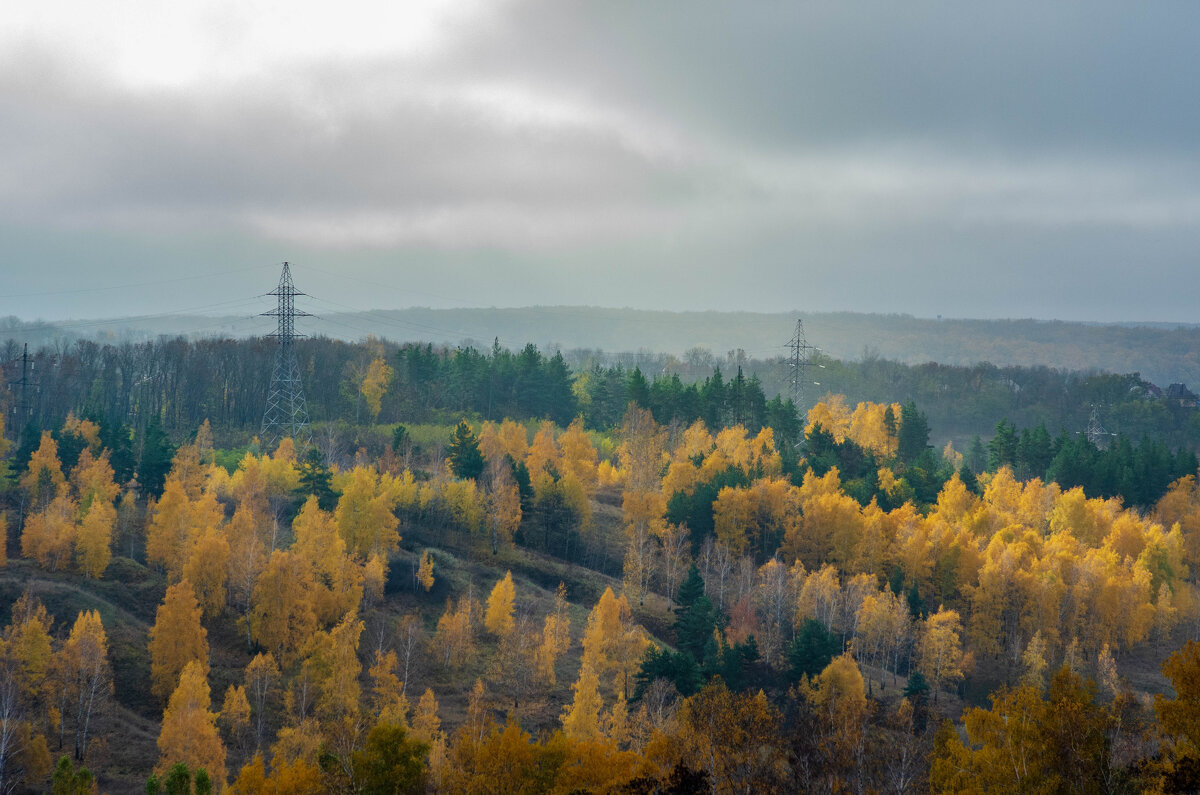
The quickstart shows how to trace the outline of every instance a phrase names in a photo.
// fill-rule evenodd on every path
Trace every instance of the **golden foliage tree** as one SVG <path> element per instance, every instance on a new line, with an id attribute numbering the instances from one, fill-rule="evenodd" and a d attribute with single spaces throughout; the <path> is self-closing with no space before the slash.
<path id="1" fill-rule="evenodd" d="M 462 596 L 455 608 L 448 599 L 445 610 L 439 619 L 431 646 L 439 652 L 444 666 L 455 668 L 462 666 L 468 660 L 474 649 L 474 616 L 476 612 L 468 596 Z"/>
<path id="2" fill-rule="evenodd" d="M 255 585 L 250 616 L 250 629 L 252 637 L 274 654 L 275 658 L 289 664 L 302 645 L 313 633 L 318 626 L 314 595 L 315 588 L 309 563 L 300 555 L 288 551 L 274 550 L 269 562 Z"/>
<path id="3" fill-rule="evenodd" d="M 110 502 L 95 498 L 78 526 L 75 550 L 80 570 L 88 577 L 97 578 L 101 577 L 107 568 L 112 556 L 111 548 L 113 532 L 117 517 L 116 510 Z"/>
<path id="4" fill-rule="evenodd" d="M 617 597 L 607 588 L 589 615 L 582 642 L 584 663 L 590 663 L 599 678 L 605 682 L 612 681 L 624 688 L 640 666 L 643 653 L 649 642 L 640 627 L 633 623 L 630 605 L 624 595 Z"/>
<path id="5" fill-rule="evenodd" d="M 545 421 L 540 426 L 529 446 L 525 456 L 525 464 L 532 477 L 547 471 L 558 463 L 560 454 L 555 438 L 555 429 L 553 423 Z"/>
<path id="6" fill-rule="evenodd" d="M 251 643 L 251 614 L 254 590 L 269 558 L 270 548 L 263 526 L 248 507 L 238 505 L 231 520 L 224 526 L 223 530 L 230 552 L 226 586 L 227 598 L 239 616 L 239 623 L 246 635 L 247 644 Z"/>
<path id="7" fill-rule="evenodd" d="M 207 674 L 209 649 L 206 632 L 201 622 L 202 612 L 189 581 L 184 580 L 167 588 L 164 600 L 157 610 L 155 623 L 149 631 L 149 650 L 151 658 L 151 691 L 156 697 L 165 701 L 177 686 L 181 672 L 191 662 L 200 664 L 203 674 Z"/>
<path id="8" fill-rule="evenodd" d="M 28 463 L 25 474 L 20 478 L 20 485 L 30 496 L 33 505 L 43 508 L 58 495 L 59 488 L 66 482 L 59 457 L 57 444 L 48 431 L 43 431 L 39 446 L 33 453 Z"/>
<path id="9" fill-rule="evenodd" d="M 577 417 L 557 439 L 561 454 L 560 464 L 563 474 L 569 474 L 575 478 L 589 495 L 593 493 L 597 485 L 598 452 L 584 429 L 582 417 Z"/>
<path id="10" fill-rule="evenodd" d="M 785 756 L 778 743 L 779 714 L 761 691 L 754 694 L 731 692 L 719 679 L 681 703 L 677 715 L 678 729 L 671 741 L 670 759 L 706 773 L 714 792 L 769 792 L 784 790 Z"/>
<path id="11" fill-rule="evenodd" d="M 412 725 L 414 737 L 420 741 L 433 744 L 441 733 L 441 722 L 438 714 L 439 706 L 434 693 L 428 687 L 421 696 L 414 714 Z"/>
<path id="12" fill-rule="evenodd" d="M 404 684 L 397 675 L 398 659 L 394 651 L 383 652 L 376 650 L 374 662 L 368 672 L 370 687 L 368 704 L 378 723 L 398 725 L 407 729 L 409 727 L 408 716 L 410 705 L 404 693 Z"/>
<path id="13" fill-rule="evenodd" d="M 218 722 L 225 731 L 228 737 L 236 743 L 239 747 L 244 748 L 246 735 L 250 727 L 251 710 L 244 686 L 230 684 L 226 690 L 218 718 Z"/>
<path id="14" fill-rule="evenodd" d="M 358 645 L 364 625 L 353 610 L 328 631 L 314 633 L 306 644 L 306 658 L 303 665 L 304 676 L 317 690 L 316 704 L 318 716 L 324 723 L 358 715 L 361 692 L 359 681 L 361 666 L 358 657 Z"/>
<path id="15" fill-rule="evenodd" d="M 1169 699 L 1162 695 L 1155 695 L 1154 710 L 1164 730 L 1178 740 L 1186 740 L 1194 748 L 1200 748 L 1200 643 L 1189 639 L 1185 645 L 1167 658 L 1162 665 L 1162 672 L 1170 682 L 1176 695 L 1175 699 Z"/>
<path id="16" fill-rule="evenodd" d="M 506 459 L 489 458 L 486 469 L 488 488 L 486 499 L 487 520 L 493 554 L 497 554 L 501 545 L 510 546 L 522 519 L 522 510 L 519 489 L 511 473 L 511 468 Z"/>
<path id="17" fill-rule="evenodd" d="M 295 541 L 289 551 L 307 561 L 311 569 L 311 578 L 314 585 L 314 606 L 321 625 L 333 624 L 349 611 L 357 608 L 362 599 L 364 575 L 362 567 L 346 555 L 346 543 L 341 536 L 333 516 L 319 508 L 317 498 L 310 496 L 292 523 Z"/>
<path id="18" fill-rule="evenodd" d="M 383 601 L 388 574 L 388 564 L 383 555 L 375 554 L 370 557 L 362 567 L 362 589 L 363 609 L 368 610 Z"/>
<path id="19" fill-rule="evenodd" d="M 261 748 L 269 699 L 279 684 L 280 672 L 275 660 L 270 652 L 258 653 L 246 667 L 244 674 L 245 688 L 252 705 L 252 709 L 255 722 L 255 733 L 256 747 Z"/>
<path id="20" fill-rule="evenodd" d="M 421 557 L 416 577 L 418 581 L 427 593 L 433 587 L 434 581 L 434 561 L 430 550 L 426 549 L 423 553 Z"/>
<path id="21" fill-rule="evenodd" d="M 222 613 L 227 602 L 226 585 L 229 576 L 231 551 L 229 543 L 224 535 L 217 529 L 210 527 L 205 530 L 192 547 L 182 572 L 184 578 L 192 583 L 195 594 L 205 616 L 210 618 Z"/>
<path id="22" fill-rule="evenodd" d="M 162 775 L 176 763 L 183 762 L 193 769 L 204 768 L 219 789 L 223 788 L 226 776 L 225 761 L 226 754 L 216 726 L 216 714 L 210 711 L 211 695 L 205 668 L 197 661 L 192 661 L 182 670 L 178 685 L 172 692 L 164 714 L 158 744 L 160 755 L 156 772 Z"/>
<path id="23" fill-rule="evenodd" d="M 599 680 L 591 659 L 585 658 L 581 666 L 579 677 L 573 687 L 574 698 L 571 704 L 565 708 L 562 717 L 563 732 L 569 737 L 576 739 L 590 739 L 600 735 L 600 712 L 603 706 L 603 702 L 599 693 Z"/>
<path id="24" fill-rule="evenodd" d="M 944 684 L 957 682 L 963 678 L 962 662 L 963 656 L 961 638 L 962 628 L 959 612 L 940 607 L 938 611 L 932 614 L 923 622 L 917 642 L 918 668 L 927 679 L 934 691 L 936 703 L 938 692 Z"/>
<path id="25" fill-rule="evenodd" d="M 107 451 L 98 456 L 93 456 L 90 449 L 85 448 L 80 455 L 78 462 L 71 474 L 71 484 L 82 511 L 86 513 L 95 499 L 111 504 L 115 499 L 120 489 L 114 481 L 114 474 Z"/>
<path id="26" fill-rule="evenodd" d="M 885 589 L 879 592 L 865 596 L 859 608 L 854 652 L 867 663 L 876 665 L 886 670 L 890 667 L 895 680 L 901 653 L 910 635 L 911 618 L 908 607 L 892 590 Z"/>
<path id="27" fill-rule="evenodd" d="M 369 364 L 360 384 L 360 391 L 366 401 L 373 423 L 377 418 L 381 409 L 382 398 L 386 393 L 393 375 L 393 370 L 382 357 L 376 357 Z"/>
<path id="28" fill-rule="evenodd" d="M 75 728 L 75 758 L 80 761 L 86 758 L 92 721 L 112 692 L 112 674 L 109 666 L 107 637 L 99 613 L 93 610 L 80 612 L 59 655 L 60 661 L 59 670 L 63 677 L 63 682 L 72 696 Z"/>
<path id="29" fill-rule="evenodd" d="M 182 577 L 183 568 L 195 543 L 206 531 L 221 527 L 225 511 L 211 492 L 203 492 L 194 498 L 189 497 L 184 482 L 170 476 L 165 483 L 163 494 L 155 505 L 147 530 L 147 542 L 146 553 L 148 561 L 162 566 L 173 583 Z"/>
<path id="30" fill-rule="evenodd" d="M 513 629 L 513 619 L 515 596 L 515 586 L 512 578 L 511 571 L 507 571 L 505 577 L 500 580 L 493 589 L 488 599 L 484 622 L 487 630 L 495 635 L 503 637 L 508 635 Z"/>
<path id="31" fill-rule="evenodd" d="M 570 645 L 570 618 L 567 607 L 565 583 L 560 583 L 556 591 L 554 604 L 544 621 L 542 640 L 537 652 L 538 670 L 541 677 L 550 687 L 556 683 L 556 663 L 559 657 L 567 651 Z"/>
<path id="32" fill-rule="evenodd" d="M 341 491 L 335 514 L 338 527 L 349 551 L 363 559 L 375 553 L 384 554 L 394 551 L 399 546 L 398 519 L 393 512 L 400 498 L 398 482 L 390 475 L 377 473 L 369 467 L 359 466 L 337 480 Z"/>
<path id="33" fill-rule="evenodd" d="M 836 442 L 841 443 L 847 438 L 851 428 L 852 415 L 843 395 L 833 394 L 827 394 L 822 400 L 818 402 L 809 410 L 805 427 L 805 434 L 810 433 L 818 424 L 825 431 L 833 436 Z"/>
<path id="34" fill-rule="evenodd" d="M 830 773 L 840 773 L 843 780 L 861 781 L 866 759 L 865 744 L 870 705 L 865 694 L 863 677 L 854 659 L 847 653 L 833 659 L 815 679 L 807 694 L 817 714 L 826 767 L 825 776 L 831 785 L 835 779 Z"/>
<path id="35" fill-rule="evenodd" d="M 30 515 L 26 520 L 21 537 L 21 548 L 23 556 L 34 560 L 42 567 L 53 571 L 67 569 L 73 558 L 77 534 L 75 519 L 77 507 L 69 494 L 64 493 L 53 499 L 40 512 Z"/>

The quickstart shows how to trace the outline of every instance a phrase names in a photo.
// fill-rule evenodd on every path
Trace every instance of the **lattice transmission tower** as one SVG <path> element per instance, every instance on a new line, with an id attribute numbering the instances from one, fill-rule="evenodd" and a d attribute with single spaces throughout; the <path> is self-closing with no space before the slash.
<path id="1" fill-rule="evenodd" d="M 1099 410 L 1097 404 L 1092 404 L 1091 408 L 1091 412 L 1085 434 L 1088 441 L 1098 448 L 1102 449 L 1106 448 L 1112 437 L 1116 435 L 1106 430 L 1101 423 L 1099 417 Z"/>
<path id="2" fill-rule="evenodd" d="M 796 320 L 796 330 L 792 338 L 787 343 L 788 350 L 789 386 L 794 404 L 800 409 L 804 389 L 810 382 L 809 369 L 814 366 L 812 354 L 819 350 L 807 342 L 801 318 Z"/>
<path id="3" fill-rule="evenodd" d="M 294 347 L 295 338 L 306 336 L 295 331 L 295 317 L 311 317 L 310 313 L 295 309 L 295 296 L 306 295 L 296 290 L 292 280 L 289 263 L 284 262 L 278 287 L 268 295 L 277 296 L 277 308 L 262 315 L 277 317 L 277 331 L 270 335 L 278 339 L 270 389 L 260 431 L 260 439 L 265 449 L 272 449 L 283 437 L 290 437 L 299 448 L 311 445 L 312 439 L 308 412 Z"/>

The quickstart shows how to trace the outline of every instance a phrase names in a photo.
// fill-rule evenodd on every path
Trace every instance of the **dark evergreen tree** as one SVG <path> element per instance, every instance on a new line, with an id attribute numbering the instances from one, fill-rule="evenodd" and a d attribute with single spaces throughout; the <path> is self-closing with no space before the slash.
<path id="1" fill-rule="evenodd" d="M 397 424 L 393 432 L 391 445 L 393 452 L 399 453 L 409 440 L 407 428 L 402 424 Z"/>
<path id="2" fill-rule="evenodd" d="M 916 583 L 914 582 L 910 588 L 907 595 L 907 603 L 910 614 L 914 621 L 924 619 L 926 614 L 925 607 Z"/>
<path id="3" fill-rule="evenodd" d="M 456 476 L 466 479 L 476 479 L 482 474 L 484 467 L 484 459 L 479 447 L 477 439 L 468 423 L 464 419 L 459 421 L 452 434 L 447 453 L 449 465 Z"/>
<path id="4" fill-rule="evenodd" d="M 713 631 L 717 625 L 718 615 L 715 607 L 708 597 L 701 595 L 689 606 L 678 613 L 674 628 L 678 647 L 689 653 L 698 661 L 704 659 L 706 645 L 712 638 Z"/>
<path id="5" fill-rule="evenodd" d="M 914 670 L 909 675 L 906 687 L 903 692 L 903 697 L 908 699 L 913 708 L 913 727 L 914 733 L 919 734 L 923 732 L 928 720 L 928 698 L 930 690 L 927 680 L 921 672 Z"/>
<path id="6" fill-rule="evenodd" d="M 812 618 L 806 618 L 798 630 L 796 638 L 788 646 L 787 655 L 793 681 L 799 680 L 803 676 L 815 676 L 823 670 L 842 649 L 841 641 L 838 636 L 828 631 L 824 625 Z"/>
<path id="7" fill-rule="evenodd" d="M 720 677 L 730 690 L 743 690 L 752 684 L 751 667 L 761 659 L 756 640 L 751 634 L 744 642 L 727 645 L 722 637 L 719 643 L 716 638 L 710 639 L 702 669 L 706 678 Z"/>
<path id="8" fill-rule="evenodd" d="M 656 679 L 665 679 L 671 682 L 682 695 L 687 696 L 694 694 L 704 684 L 704 676 L 695 658 L 688 652 L 675 652 L 652 645 L 646 651 L 640 668 L 635 677 L 635 688 L 631 701 L 638 702 Z"/>
<path id="9" fill-rule="evenodd" d="M 749 480 L 743 470 L 732 466 L 715 474 L 710 481 L 696 485 L 690 495 L 682 491 L 677 492 L 669 498 L 667 508 L 667 518 L 672 523 L 687 526 L 690 532 L 694 550 L 698 550 L 706 538 L 714 532 L 715 524 L 713 506 L 721 489 L 727 486 L 736 487 L 749 485 Z"/>
<path id="10" fill-rule="evenodd" d="M 191 772 L 186 763 L 180 762 L 170 768 L 163 782 L 164 795 L 191 795 Z"/>
<path id="11" fill-rule="evenodd" d="M 298 493 L 317 497 L 319 507 L 323 510 L 330 511 L 335 508 L 338 496 L 337 492 L 332 488 L 332 473 L 324 466 L 322 454 L 319 449 L 314 447 L 309 449 L 302 460 L 300 468 Z"/>
<path id="12" fill-rule="evenodd" d="M 58 456 L 64 473 L 69 473 L 76 465 L 83 450 L 88 444 L 87 440 L 73 433 L 67 433 L 61 428 L 51 433 L 58 447 Z"/>
<path id="13" fill-rule="evenodd" d="M 422 793 L 426 792 L 425 761 L 429 746 L 411 738 L 404 726 L 382 723 L 373 727 L 368 733 L 361 749 L 352 753 L 352 765 L 357 792 L 367 795 L 404 795 L 408 793 Z"/>
<path id="14" fill-rule="evenodd" d="M 701 411 L 701 416 L 707 427 L 715 431 L 725 426 L 727 410 L 727 390 L 720 369 L 716 367 L 711 377 L 706 380 L 700 391 Z"/>
<path id="15" fill-rule="evenodd" d="M 100 414 L 94 414 L 87 417 L 99 427 L 99 436 L 102 447 L 109 451 L 109 461 L 114 471 L 114 481 L 119 484 L 127 483 L 134 475 L 137 464 L 137 459 L 133 452 L 132 444 L 133 434 L 132 429 L 120 421 L 109 419 Z"/>
<path id="16" fill-rule="evenodd" d="M 730 384 L 729 395 L 729 406 L 732 425 L 746 425 L 747 393 L 746 380 L 741 366 L 739 364 L 736 376 Z"/>
<path id="17" fill-rule="evenodd" d="M 978 475 L 986 471 L 988 462 L 988 455 L 987 451 L 978 435 L 974 435 L 968 448 L 964 461 L 964 465 L 968 467 L 974 475 Z"/>
<path id="18" fill-rule="evenodd" d="M 650 388 L 640 368 L 635 366 L 635 368 L 628 378 L 627 389 L 627 395 L 629 403 L 635 403 L 639 406 L 647 409 L 651 408 L 651 403 Z"/>
<path id="19" fill-rule="evenodd" d="M 676 605 L 675 610 L 676 616 L 680 616 L 689 609 L 699 598 L 705 594 L 705 584 L 696 565 L 692 563 L 684 580 L 679 587 L 675 597 Z"/>
<path id="20" fill-rule="evenodd" d="M 1053 442 L 1044 424 L 1039 424 L 1035 429 L 1023 431 L 1018 446 L 1017 455 L 1018 461 L 1023 473 L 1030 477 L 1043 477 L 1054 456 Z"/>
<path id="21" fill-rule="evenodd" d="M 976 476 L 964 459 L 964 461 L 958 472 L 959 477 L 965 487 L 969 491 L 978 495 L 980 494 L 980 487 Z"/>
<path id="22" fill-rule="evenodd" d="M 994 436 L 988 443 L 988 470 L 993 472 L 1004 466 L 1014 467 L 1017 462 L 1019 442 L 1019 437 L 1015 426 L 1006 420 L 1001 420 L 996 427 Z"/>
<path id="23" fill-rule="evenodd" d="M 785 401 L 777 395 L 765 404 L 764 424 L 772 428 L 775 435 L 776 446 L 781 452 L 790 450 L 800 441 L 801 433 L 803 427 L 794 403 L 790 398 Z"/>
<path id="24" fill-rule="evenodd" d="M 909 463 L 913 462 L 928 448 L 930 432 L 928 422 L 924 414 L 917 409 L 915 402 L 910 401 L 902 406 L 900 425 L 897 435 L 898 439 L 898 457 L 902 462 Z"/>
<path id="25" fill-rule="evenodd" d="M 138 482 L 143 494 L 158 496 L 162 493 L 166 477 L 170 470 L 175 451 L 175 447 L 164 432 L 157 417 L 151 417 L 143 434 L 142 452 L 137 472 Z"/>
<path id="26" fill-rule="evenodd" d="M 885 428 L 890 436 L 897 437 L 898 428 L 893 406 L 889 403 L 885 408 L 884 415 L 884 422 Z"/>
<path id="27" fill-rule="evenodd" d="M 32 455 L 40 445 L 42 429 L 38 423 L 30 421 L 23 427 L 18 444 L 13 454 L 11 462 L 13 471 L 22 472 L 27 468 Z"/>

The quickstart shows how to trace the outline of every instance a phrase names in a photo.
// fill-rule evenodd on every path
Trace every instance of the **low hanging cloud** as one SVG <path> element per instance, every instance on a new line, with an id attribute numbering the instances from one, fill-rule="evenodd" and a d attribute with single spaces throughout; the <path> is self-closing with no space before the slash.
<path id="1" fill-rule="evenodd" d="M 1197 278 L 1184 267 L 1200 216 L 1199 110 L 1188 100 L 1197 76 L 1181 16 L 1200 13 L 1099 3 L 1086 9 L 1024 4 L 999 8 L 958 4 L 690 4 L 686 10 L 642 3 L 512 2 L 394 6 L 352 2 L 337 11 L 303 5 L 291 17 L 256 4 L 184 4 L 179 11 L 123 0 L 106 23 L 100 9 L 26 5 L 0 41 L 0 227 L 22 231 L 21 264 L 38 272 L 39 234 L 120 235 L 134 243 L 170 235 L 243 242 L 247 260 L 265 249 L 291 250 L 371 276 L 382 261 L 434 256 L 450 266 L 415 278 L 436 289 L 440 277 L 477 284 L 480 303 L 579 302 L 561 290 L 564 271 L 596 302 L 683 308 L 826 308 L 980 315 L 1180 317 L 1186 306 L 1152 294 L 1153 279 Z M 1113 291 L 1062 297 L 1085 262 Z M 1052 287 L 1059 300 L 993 284 L 997 271 Z M 498 283 L 497 257 L 528 278 L 521 286 Z M 56 280 L 93 265 L 58 259 Z M 647 287 L 632 298 L 619 285 L 635 273 Z M 846 277 L 884 288 L 877 294 L 848 289 Z M 1151 278 L 1128 279 L 1134 265 Z"/>

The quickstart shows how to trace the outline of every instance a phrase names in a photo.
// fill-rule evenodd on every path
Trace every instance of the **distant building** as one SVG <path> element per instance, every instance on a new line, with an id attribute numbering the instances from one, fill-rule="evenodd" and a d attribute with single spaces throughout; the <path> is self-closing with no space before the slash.
<path id="1" fill-rule="evenodd" d="M 1180 406 L 1194 409 L 1197 405 L 1198 396 L 1187 388 L 1186 384 L 1182 383 L 1173 383 L 1167 387 L 1164 395 L 1166 400 L 1177 402 Z"/>

